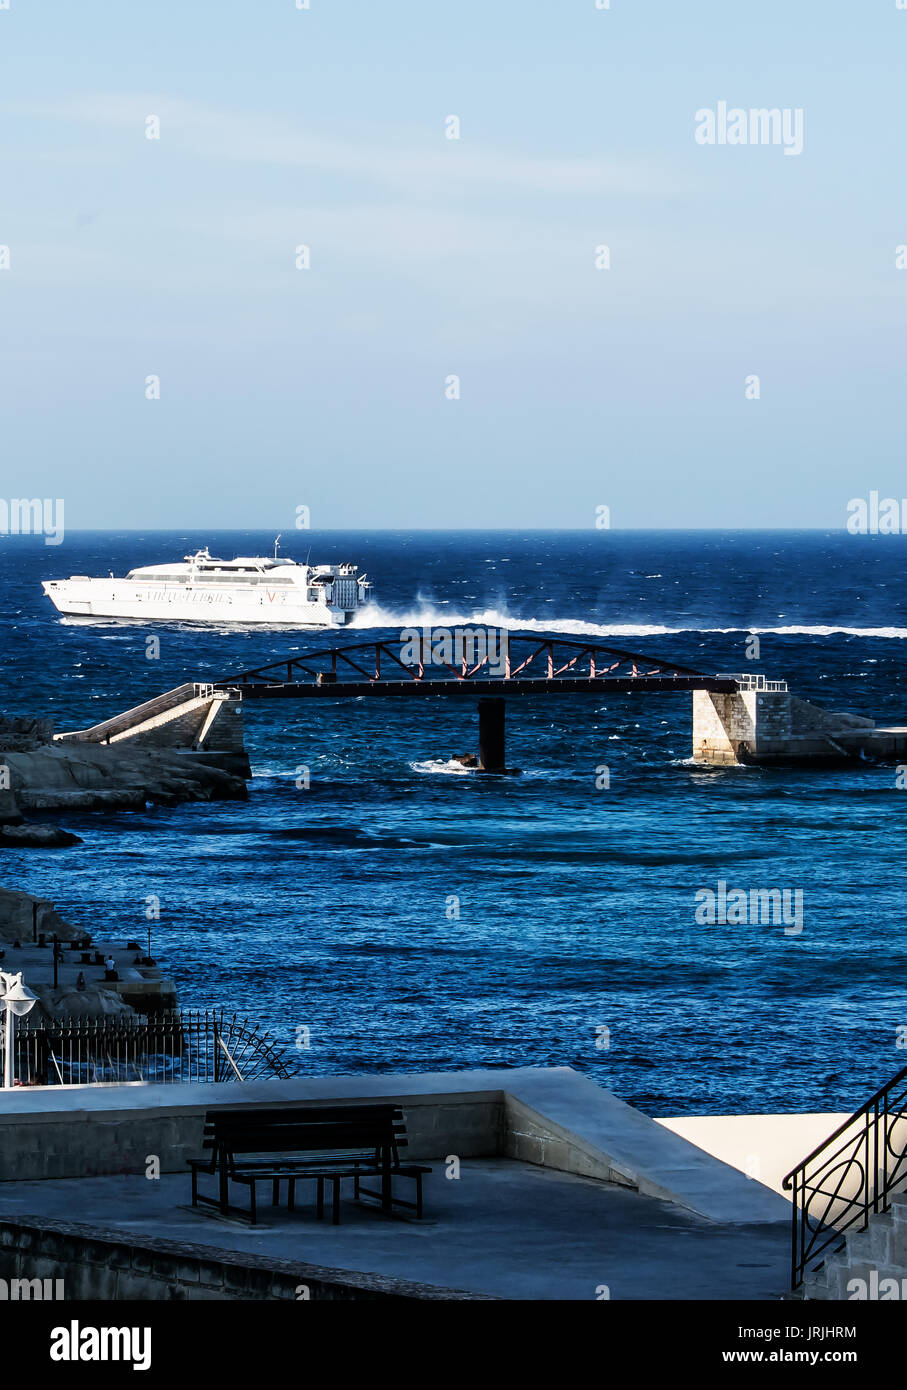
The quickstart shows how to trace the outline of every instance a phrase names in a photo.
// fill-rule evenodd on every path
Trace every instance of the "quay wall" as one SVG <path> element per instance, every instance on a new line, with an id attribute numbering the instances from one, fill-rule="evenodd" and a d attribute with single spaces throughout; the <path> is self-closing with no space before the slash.
<path id="1" fill-rule="evenodd" d="M 37 1216 L 5 1216 L 0 1231 L 0 1278 L 28 1280 L 63 1279 L 63 1301 L 96 1300 L 226 1300 L 339 1301 L 488 1300 L 489 1296 L 446 1289 L 376 1274 L 343 1270 L 200 1245 L 190 1244 Z"/>

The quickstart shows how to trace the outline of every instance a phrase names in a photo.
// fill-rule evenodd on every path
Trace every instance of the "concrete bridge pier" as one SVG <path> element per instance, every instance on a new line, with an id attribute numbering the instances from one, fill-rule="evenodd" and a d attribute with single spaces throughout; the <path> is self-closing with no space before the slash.
<path id="1" fill-rule="evenodd" d="M 872 719 L 850 713 L 831 711 L 791 695 L 784 681 L 768 681 L 761 675 L 735 675 L 740 687 L 732 694 L 699 689 L 693 692 L 693 756 L 696 761 L 713 765 L 764 764 L 790 762 L 837 762 L 873 758 L 884 760 L 901 756 L 907 751 L 907 727 L 879 727 Z"/>
<path id="2" fill-rule="evenodd" d="M 479 723 L 479 747 L 478 764 L 479 770 L 491 772 L 506 772 L 505 743 L 505 700 L 501 698 L 483 698 L 478 701 Z"/>

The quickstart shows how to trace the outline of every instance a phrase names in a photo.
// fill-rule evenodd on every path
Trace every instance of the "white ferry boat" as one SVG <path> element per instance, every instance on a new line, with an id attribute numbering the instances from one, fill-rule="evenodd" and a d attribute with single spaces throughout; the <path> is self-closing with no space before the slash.
<path id="1" fill-rule="evenodd" d="M 159 620 L 269 624 L 329 627 L 347 625 L 368 599 L 372 583 L 352 563 L 312 566 L 276 556 L 272 557 L 238 557 L 228 561 L 211 555 L 207 547 L 184 557 L 184 562 L 140 567 L 129 571 L 124 578 L 95 578 L 85 575 L 41 582 L 44 592 L 62 614 L 80 616 Z"/>

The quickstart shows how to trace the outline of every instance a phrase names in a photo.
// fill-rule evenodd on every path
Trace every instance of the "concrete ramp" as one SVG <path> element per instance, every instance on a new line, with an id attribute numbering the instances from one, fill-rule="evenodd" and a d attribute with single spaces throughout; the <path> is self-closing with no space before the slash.
<path id="1" fill-rule="evenodd" d="M 508 1076 L 506 1087 L 513 1157 L 633 1187 L 642 1194 L 671 1202 L 715 1222 L 730 1225 L 749 1225 L 790 1221 L 790 1202 L 603 1089 L 590 1079 L 568 1068 L 523 1069 Z"/>
<path id="2" fill-rule="evenodd" d="M 243 744 L 239 718 L 240 701 L 231 692 L 214 689 L 210 684 L 190 681 L 86 729 L 55 734 L 54 742 L 88 743 L 110 745 L 127 741 L 152 747 L 241 752 Z M 214 734 L 215 721 L 226 714 Z"/>

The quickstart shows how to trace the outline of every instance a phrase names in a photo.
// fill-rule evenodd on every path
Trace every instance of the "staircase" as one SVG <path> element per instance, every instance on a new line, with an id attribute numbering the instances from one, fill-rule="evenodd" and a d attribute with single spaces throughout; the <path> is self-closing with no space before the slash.
<path id="1" fill-rule="evenodd" d="M 847 1233 L 838 1247 L 819 1268 L 808 1273 L 803 1282 L 802 1297 L 808 1300 L 865 1300 L 904 1299 L 907 1295 L 907 1191 L 891 1194 L 889 1209 L 871 1217 L 867 1229 Z"/>
<path id="2" fill-rule="evenodd" d="M 792 1288 L 805 1299 L 899 1298 L 907 1286 L 907 1242 L 907 1070 L 902 1069 L 784 1178 L 784 1188 L 792 1192 Z M 849 1282 L 863 1280 L 863 1288 L 848 1289 Z"/>
<path id="3" fill-rule="evenodd" d="M 218 707 L 227 696 L 202 683 L 186 683 L 89 728 L 54 735 L 56 742 L 81 742 L 111 744 L 124 740 L 132 740 L 148 734 L 157 734 L 160 742 L 160 732 L 169 726 L 175 739 L 192 746 L 204 725 L 210 710 Z"/>

